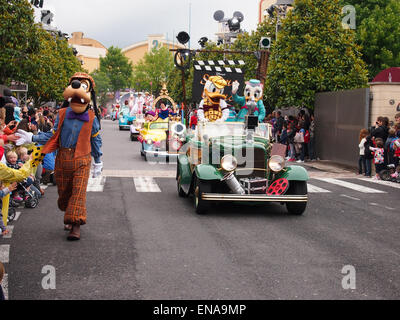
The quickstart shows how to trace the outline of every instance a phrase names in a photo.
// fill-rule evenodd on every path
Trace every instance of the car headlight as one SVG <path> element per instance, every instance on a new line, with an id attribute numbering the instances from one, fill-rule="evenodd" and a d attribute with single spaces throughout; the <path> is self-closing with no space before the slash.
<path id="1" fill-rule="evenodd" d="M 148 139 L 147 138 L 146 143 L 149 145 L 153 144 L 153 140 L 152 139 Z"/>
<path id="2" fill-rule="evenodd" d="M 227 155 L 223 157 L 221 161 L 221 166 L 223 170 L 230 172 L 236 170 L 238 164 L 237 160 L 234 156 L 230 155 Z"/>
<path id="3" fill-rule="evenodd" d="M 285 163 L 285 161 L 283 157 L 276 155 L 275 155 L 271 157 L 269 161 L 269 168 L 274 172 L 279 172 L 283 170 Z"/>

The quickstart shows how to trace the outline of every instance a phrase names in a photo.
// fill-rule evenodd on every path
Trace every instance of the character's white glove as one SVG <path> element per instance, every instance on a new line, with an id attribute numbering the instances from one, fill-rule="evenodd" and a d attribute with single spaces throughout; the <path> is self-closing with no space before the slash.
<path id="1" fill-rule="evenodd" d="M 93 166 L 93 173 L 92 177 L 95 178 L 96 178 L 101 175 L 103 168 L 103 164 L 102 162 L 100 163 L 94 163 Z"/>
<path id="2" fill-rule="evenodd" d="M 238 90 L 240 85 L 238 81 L 236 79 L 232 84 L 232 94 L 234 95 L 236 94 Z"/>
<path id="3" fill-rule="evenodd" d="M 16 145 L 19 146 L 26 144 L 32 143 L 33 135 L 33 133 L 27 132 L 23 130 L 18 130 L 16 134 L 14 135 L 20 138 L 21 139 L 17 140 Z"/>

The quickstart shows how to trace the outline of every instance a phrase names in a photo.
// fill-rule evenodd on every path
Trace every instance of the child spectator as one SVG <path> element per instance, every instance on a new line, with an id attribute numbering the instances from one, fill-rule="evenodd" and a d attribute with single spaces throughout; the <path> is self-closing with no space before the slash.
<path id="1" fill-rule="evenodd" d="M 395 140 L 396 140 L 396 132 L 394 128 L 390 128 L 389 131 L 389 135 L 384 147 L 385 151 L 385 164 L 394 164 L 394 151 L 392 142 Z"/>
<path id="2" fill-rule="evenodd" d="M 18 170 L 23 166 L 24 162 L 20 159 L 18 159 L 18 156 L 16 152 L 11 150 L 6 153 L 6 165 L 10 168 L 17 170 Z M 19 194 L 18 190 L 17 190 L 12 193 L 12 199 L 17 202 L 21 202 L 24 200 Z M 29 178 L 24 181 L 24 185 L 29 191 L 29 189 L 32 185 L 34 181 L 34 177 L 31 175 Z"/>
<path id="3" fill-rule="evenodd" d="M 282 128 L 282 131 L 280 136 L 279 143 L 284 144 L 282 145 L 287 145 L 288 139 L 287 133 L 288 125 L 287 121 L 284 121 Z"/>
<path id="4" fill-rule="evenodd" d="M 374 152 L 374 162 L 376 170 L 376 175 L 374 179 L 379 181 L 379 173 L 383 170 L 385 169 L 384 150 L 384 143 L 383 139 L 379 138 L 377 138 L 376 140 L 375 138 L 376 147 L 369 147 L 370 150 Z"/>
<path id="5" fill-rule="evenodd" d="M 40 197 L 44 195 L 40 187 L 40 180 L 38 180 L 35 176 L 31 175 L 31 177 L 27 179 L 27 183 L 23 184 L 30 190 L 31 189 Z M 17 148 L 16 152 L 18 156 L 18 161 L 23 164 L 27 161 L 31 160 L 30 159 L 30 156 L 28 152 L 28 149 L 24 147 L 20 147 L 18 148 Z M 41 169 L 40 174 L 43 169 L 42 165 L 40 164 L 37 169 L 39 171 Z M 31 181 L 33 183 L 30 185 Z M 41 173 L 40 176 L 41 178 Z"/>
<path id="6" fill-rule="evenodd" d="M 5 188 L 1 183 L 0 188 L 0 236 L 3 236 L 8 234 L 9 232 L 5 226 L 3 221 L 2 208 L 2 199 L 15 190 L 16 190 L 17 186 L 17 184 L 18 183 L 14 182 L 7 188 Z"/>
<path id="7" fill-rule="evenodd" d="M 392 147 L 394 151 L 394 163 L 396 167 L 400 164 L 400 138 L 399 138 L 393 141 L 393 147 Z"/>
<path id="8" fill-rule="evenodd" d="M 364 173 L 367 174 L 367 167 L 365 153 L 365 144 L 367 141 L 367 139 L 366 139 L 369 134 L 368 130 L 367 129 L 363 129 L 360 131 L 359 146 L 360 151 L 359 154 L 359 174 L 361 175 L 363 174 L 363 170 L 364 168 Z"/>

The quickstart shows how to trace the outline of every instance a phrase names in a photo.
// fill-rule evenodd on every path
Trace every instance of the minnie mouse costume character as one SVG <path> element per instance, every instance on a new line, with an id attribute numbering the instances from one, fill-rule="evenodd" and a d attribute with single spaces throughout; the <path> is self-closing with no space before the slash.
<path id="1" fill-rule="evenodd" d="M 65 229 L 70 231 L 67 240 L 80 240 L 80 226 L 86 224 L 87 213 L 86 206 L 86 194 L 91 166 L 91 155 L 94 159 L 93 172 L 94 178 L 100 175 L 103 167 L 101 160 L 102 152 L 101 153 L 102 140 L 100 134 L 100 118 L 96 104 L 95 83 L 92 77 L 85 73 L 76 73 L 70 80 L 69 85 L 65 90 L 63 95 L 65 100 L 55 122 L 54 130 L 50 132 L 42 132 L 37 135 L 20 130 L 16 135 L 21 138 L 17 141 L 17 145 L 35 142 L 44 145 L 43 153 L 48 154 L 58 150 L 55 167 L 55 176 L 59 195 L 58 204 L 59 209 L 65 212 L 64 219 Z M 92 100 L 93 106 L 89 106 Z"/>

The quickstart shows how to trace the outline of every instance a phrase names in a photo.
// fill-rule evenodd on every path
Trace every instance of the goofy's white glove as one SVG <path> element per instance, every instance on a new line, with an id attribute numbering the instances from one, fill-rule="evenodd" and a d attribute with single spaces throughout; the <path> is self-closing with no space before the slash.
<path id="1" fill-rule="evenodd" d="M 103 168 L 103 164 L 102 162 L 100 163 L 94 163 L 93 166 L 93 173 L 92 177 L 95 178 L 99 177 L 102 173 Z"/>
<path id="2" fill-rule="evenodd" d="M 23 130 L 18 130 L 15 136 L 19 137 L 20 139 L 16 141 L 16 145 L 19 146 L 26 144 L 28 144 L 32 143 L 33 135 L 33 133 L 27 132 Z"/>

